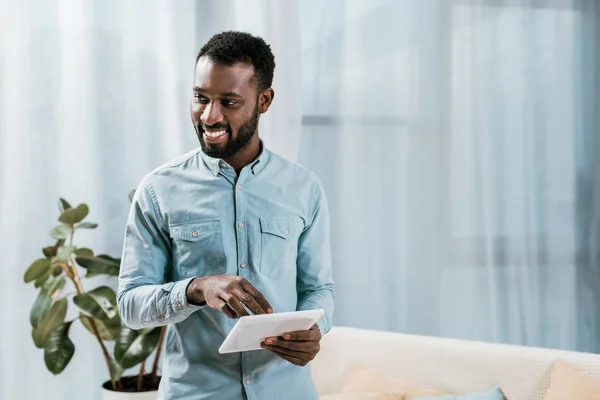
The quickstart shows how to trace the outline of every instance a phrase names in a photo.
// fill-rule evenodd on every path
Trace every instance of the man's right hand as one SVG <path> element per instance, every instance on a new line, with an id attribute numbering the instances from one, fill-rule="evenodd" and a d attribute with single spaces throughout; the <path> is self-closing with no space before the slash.
<path id="1" fill-rule="evenodd" d="M 272 313 L 272 307 L 260 292 L 244 278 L 236 275 L 211 275 L 196 278 L 189 284 L 186 293 L 189 302 L 198 305 L 205 303 L 211 308 L 222 312 L 230 318 L 237 318 L 243 316 L 249 315 L 242 305 L 244 305 L 255 315 L 259 314 Z"/>

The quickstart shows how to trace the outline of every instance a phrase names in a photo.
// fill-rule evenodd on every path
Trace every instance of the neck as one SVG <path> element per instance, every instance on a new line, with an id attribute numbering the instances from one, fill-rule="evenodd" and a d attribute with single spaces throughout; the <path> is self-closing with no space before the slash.
<path id="1" fill-rule="evenodd" d="M 247 146 L 235 154 L 230 157 L 224 159 L 227 163 L 233 167 L 238 175 L 242 168 L 255 160 L 258 156 L 260 152 L 260 141 L 258 135 L 259 134 L 255 134 L 250 141 Z"/>

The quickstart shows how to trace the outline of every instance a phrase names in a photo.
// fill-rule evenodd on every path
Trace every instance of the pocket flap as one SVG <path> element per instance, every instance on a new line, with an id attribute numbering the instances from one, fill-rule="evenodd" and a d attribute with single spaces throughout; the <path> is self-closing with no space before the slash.
<path id="1" fill-rule="evenodd" d="M 289 219 L 285 218 L 260 218 L 260 222 L 261 232 L 274 235 L 284 239 L 288 238 L 290 232 Z"/>
<path id="2" fill-rule="evenodd" d="M 220 219 L 208 219 L 204 220 L 192 221 L 171 226 L 170 233 L 171 238 L 180 240 L 191 241 L 197 241 L 205 237 L 221 233 L 221 226 Z"/>

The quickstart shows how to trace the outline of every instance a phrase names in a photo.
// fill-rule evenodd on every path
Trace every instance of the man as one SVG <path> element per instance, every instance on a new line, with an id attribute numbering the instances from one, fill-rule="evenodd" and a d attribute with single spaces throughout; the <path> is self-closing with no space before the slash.
<path id="1" fill-rule="evenodd" d="M 274 97 L 272 84 L 275 62 L 269 46 L 262 39 L 245 33 L 225 32 L 214 36 L 202 47 L 195 65 L 191 116 L 201 147 L 159 168 L 143 178 L 136 192 L 127 224 L 117 300 L 123 321 L 133 329 L 148 328 L 168 324 L 159 398 L 164 399 L 192 399 L 309 400 L 318 398 L 307 364 L 318 354 L 321 337 L 331 329 L 334 294 L 330 259 L 327 203 L 321 184 L 311 172 L 269 151 L 259 139 L 258 126 L 260 116 L 268 111 Z M 218 349 L 239 316 L 320 308 L 326 313 L 312 329 L 265 340 L 263 350 L 219 355 Z"/>

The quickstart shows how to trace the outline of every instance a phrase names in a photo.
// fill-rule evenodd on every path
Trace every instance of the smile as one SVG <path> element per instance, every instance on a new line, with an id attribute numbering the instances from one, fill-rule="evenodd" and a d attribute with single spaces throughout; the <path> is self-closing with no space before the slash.
<path id="1" fill-rule="evenodd" d="M 220 130 L 222 131 L 204 131 L 204 135 L 211 138 L 217 138 L 226 134 L 226 131 L 224 130 Z"/>
<path id="2" fill-rule="evenodd" d="M 211 131 L 206 130 L 203 132 L 203 136 L 205 143 L 209 143 L 215 145 L 219 145 L 223 144 L 227 141 L 229 136 L 227 130 Z"/>

